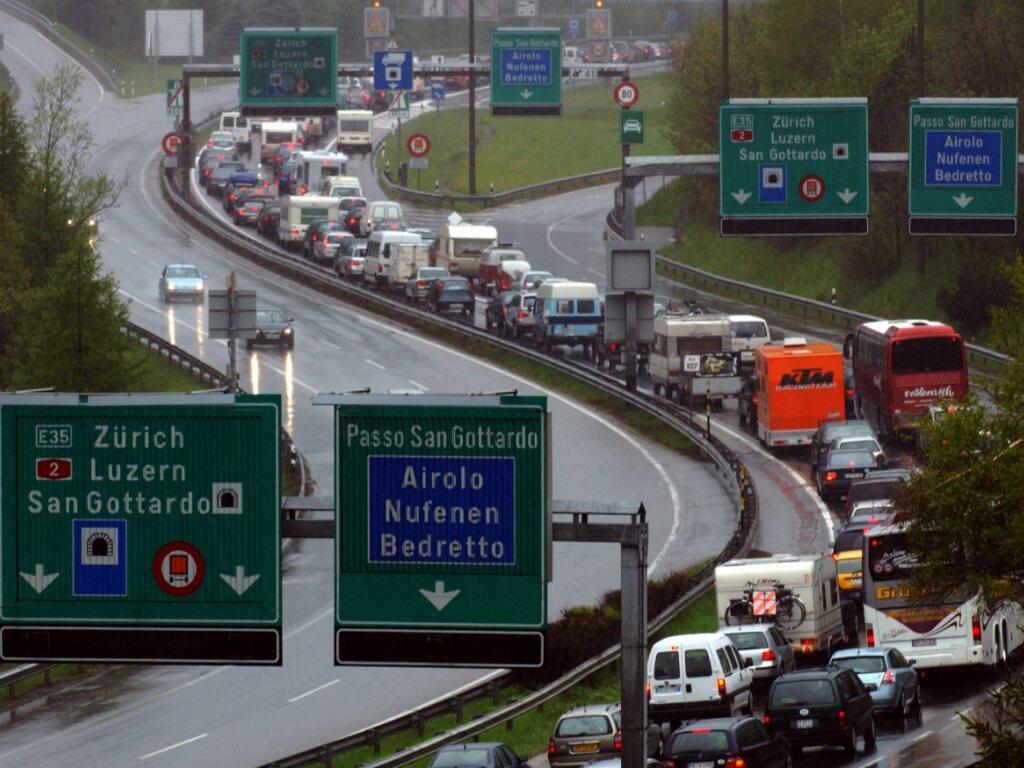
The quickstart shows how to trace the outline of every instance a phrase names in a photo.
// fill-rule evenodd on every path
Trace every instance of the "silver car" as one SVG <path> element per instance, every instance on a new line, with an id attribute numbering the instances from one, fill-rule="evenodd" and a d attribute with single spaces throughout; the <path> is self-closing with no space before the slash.
<path id="1" fill-rule="evenodd" d="M 363 272 L 367 245 L 365 241 L 348 242 L 336 251 L 334 266 L 334 270 L 338 276 L 348 278 L 361 276 Z"/>
<path id="2" fill-rule="evenodd" d="M 424 301 L 432 283 L 437 279 L 450 276 L 448 269 L 437 267 L 420 267 L 412 278 L 406 281 L 404 290 L 406 299 L 414 301 Z"/>
<path id="3" fill-rule="evenodd" d="M 793 671 L 795 667 L 795 659 L 793 650 L 780 630 L 772 625 L 752 624 L 732 627 L 725 627 L 718 630 L 729 638 L 743 659 L 752 661 L 753 679 L 770 682 L 779 676 Z"/>
<path id="4" fill-rule="evenodd" d="M 161 300 L 165 303 L 178 299 L 196 302 L 203 302 L 205 278 L 196 267 L 190 264 L 172 264 L 164 267 L 159 282 L 159 291 Z"/>

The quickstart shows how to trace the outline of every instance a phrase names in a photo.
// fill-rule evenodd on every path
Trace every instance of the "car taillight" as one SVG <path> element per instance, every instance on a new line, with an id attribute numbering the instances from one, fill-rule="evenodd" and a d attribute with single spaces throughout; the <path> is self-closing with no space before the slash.
<path id="1" fill-rule="evenodd" d="M 521 310 L 517 312 L 517 315 L 516 315 L 518 319 L 524 319 L 528 317 L 529 313 Z M 648 688 L 649 690 L 649 685 Z"/>
<path id="2" fill-rule="evenodd" d="M 801 651 L 804 653 L 811 653 L 815 651 L 816 647 L 816 640 L 812 638 L 806 638 L 801 640 Z"/>
<path id="3" fill-rule="evenodd" d="M 727 759 L 724 765 L 724 768 L 746 768 L 746 763 L 745 758 L 741 757 Z"/>
<path id="4" fill-rule="evenodd" d="M 840 727 L 844 726 L 846 722 L 846 715 L 845 710 L 840 709 L 837 714 Z"/>
<path id="5" fill-rule="evenodd" d="M 885 685 L 893 684 L 895 682 L 895 678 L 892 670 L 887 670 L 884 674 L 881 683 Z"/>
<path id="6" fill-rule="evenodd" d="M 650 701 L 651 697 L 651 685 L 648 681 L 648 683 L 645 683 L 645 692 L 647 700 Z"/>
<path id="7" fill-rule="evenodd" d="M 356 260 L 350 260 L 349 263 L 350 268 L 354 268 L 358 266 L 358 261 Z"/>
<path id="8" fill-rule="evenodd" d="M 202 174 L 205 176 L 210 174 L 212 169 L 208 168 L 204 168 L 203 170 L 202 168 Z"/>
<path id="9" fill-rule="evenodd" d="M 844 395 L 848 398 L 852 398 L 854 395 L 854 391 L 851 389 L 847 389 Z"/>
<path id="10" fill-rule="evenodd" d="M 824 479 L 827 482 L 831 482 L 835 481 L 837 477 L 837 473 L 834 471 L 825 472 Z"/>
<path id="11" fill-rule="evenodd" d="M 977 616 L 972 619 L 972 637 L 975 644 L 982 644 L 982 632 L 980 620 Z"/>
<path id="12" fill-rule="evenodd" d="M 426 287 L 429 285 L 429 281 L 425 280 L 417 280 L 416 283 L 416 287 L 421 288 Z"/>
<path id="13" fill-rule="evenodd" d="M 609 346 L 610 351 L 615 352 L 618 348 L 617 343 L 613 342 L 611 342 Z"/>
<path id="14" fill-rule="evenodd" d="M 867 647 L 875 647 L 875 636 L 873 626 L 874 625 L 868 624 L 866 626 L 866 641 Z"/>
<path id="15" fill-rule="evenodd" d="M 622 747 L 622 736 L 621 732 L 615 732 L 613 739 L 613 750 L 617 751 L 621 751 Z"/>
<path id="16" fill-rule="evenodd" d="M 676 768 L 676 764 L 674 760 L 663 760 L 663 765 L 667 768 Z"/>
<path id="17" fill-rule="evenodd" d="M 547 755 L 552 756 L 556 754 L 556 747 L 553 739 L 549 739 L 547 750 Z"/>
<path id="18" fill-rule="evenodd" d="M 762 661 L 772 661 L 776 659 L 774 652 L 770 649 L 769 649 L 762 652 Z"/>
<path id="19" fill-rule="evenodd" d="M 726 696 L 726 682 L 724 678 L 720 677 L 717 680 L 717 688 L 719 696 L 723 698 Z"/>
<path id="20" fill-rule="evenodd" d="M 238 214 L 240 215 L 244 213 L 244 206 L 236 209 Z"/>
<path id="21" fill-rule="evenodd" d="M 300 195 L 306 195 L 308 190 L 306 186 L 304 184 L 300 189 Z"/>

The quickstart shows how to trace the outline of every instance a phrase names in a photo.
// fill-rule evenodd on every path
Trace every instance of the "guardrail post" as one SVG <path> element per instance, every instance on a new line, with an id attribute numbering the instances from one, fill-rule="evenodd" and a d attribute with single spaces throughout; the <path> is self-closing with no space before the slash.
<path id="1" fill-rule="evenodd" d="M 44 672 L 44 686 L 49 687 L 51 684 L 51 669 L 47 668 Z"/>
<path id="2" fill-rule="evenodd" d="M 500 684 L 496 681 L 492 681 L 490 684 L 490 689 L 492 701 L 493 704 L 500 704 Z"/>
<path id="3" fill-rule="evenodd" d="M 414 719 L 417 735 L 421 737 L 424 735 L 425 728 L 424 727 L 424 719 L 422 715 L 417 712 Z"/>
<path id="4" fill-rule="evenodd" d="M 381 752 L 381 735 L 379 729 L 373 729 L 371 732 L 372 745 L 373 753 L 378 756 Z"/>
<path id="5" fill-rule="evenodd" d="M 461 697 L 456 697 L 455 701 L 456 719 L 456 723 L 462 723 L 464 716 L 464 705 L 463 701 Z"/>

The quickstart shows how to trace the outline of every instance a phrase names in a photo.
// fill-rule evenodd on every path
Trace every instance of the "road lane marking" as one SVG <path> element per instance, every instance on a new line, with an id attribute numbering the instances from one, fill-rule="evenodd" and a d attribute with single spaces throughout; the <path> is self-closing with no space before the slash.
<path id="1" fill-rule="evenodd" d="M 922 733 L 918 736 L 911 740 L 910 743 L 913 744 L 923 740 L 929 737 L 933 734 L 933 731 L 929 730 Z"/>
<path id="2" fill-rule="evenodd" d="M 144 755 L 139 758 L 141 760 L 145 760 L 151 757 L 165 753 L 172 750 L 195 742 L 207 737 L 209 733 L 204 733 L 197 736 L 190 738 L 169 746 Z"/>
<path id="3" fill-rule="evenodd" d="M 137 257 L 140 255 L 135 249 L 129 247 L 128 250 L 131 254 Z"/>
<path id="4" fill-rule="evenodd" d="M 46 74 L 33 60 L 12 43 L 9 41 L 5 44 L 23 58 L 39 73 L 41 77 L 45 78 Z"/>
<path id="5" fill-rule="evenodd" d="M 555 227 L 576 215 L 575 213 L 551 224 L 546 231 L 546 239 L 550 247 L 558 254 L 570 262 L 579 266 L 579 262 L 559 249 L 554 243 L 552 237 L 552 232 Z"/>
<path id="6" fill-rule="evenodd" d="M 365 362 L 372 366 L 376 367 L 382 370 L 388 370 L 385 366 L 370 359 L 365 359 Z"/>
<path id="7" fill-rule="evenodd" d="M 299 695 L 288 700 L 288 703 L 293 703 L 327 688 L 340 682 L 340 678 L 336 678 L 324 684 Z"/>
<path id="8" fill-rule="evenodd" d="M 587 267 L 587 271 L 604 279 L 605 275 L 603 272 Z"/>
<path id="9" fill-rule="evenodd" d="M 330 348 L 341 351 L 339 350 L 343 349 L 339 346 L 327 340 L 318 338 L 317 337 L 316 341 Z"/>
<path id="10" fill-rule="evenodd" d="M 408 379 L 409 383 L 421 390 L 425 391 L 429 391 L 429 388 L 411 379 Z"/>
<path id="11" fill-rule="evenodd" d="M 329 606 L 300 625 L 288 631 L 283 635 L 283 639 L 288 639 L 302 632 L 326 618 L 332 615 L 334 608 L 333 601 Z"/>

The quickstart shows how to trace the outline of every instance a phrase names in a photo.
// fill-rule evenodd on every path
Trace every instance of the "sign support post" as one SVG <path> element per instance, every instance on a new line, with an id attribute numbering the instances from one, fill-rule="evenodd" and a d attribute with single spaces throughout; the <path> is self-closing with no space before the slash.
<path id="1" fill-rule="evenodd" d="M 475 76 L 471 74 L 469 80 L 468 131 L 469 135 L 468 152 L 468 195 L 476 195 L 476 125 L 475 111 L 476 107 L 476 81 Z M 475 63 L 475 12 L 476 0 L 469 0 L 468 4 L 469 48 L 469 64 Z"/>
<path id="2" fill-rule="evenodd" d="M 228 343 L 229 359 L 228 374 L 229 384 L 228 391 L 234 393 L 238 391 L 237 358 L 237 297 L 235 289 L 235 273 L 232 269 L 226 281 L 228 304 Z"/>

